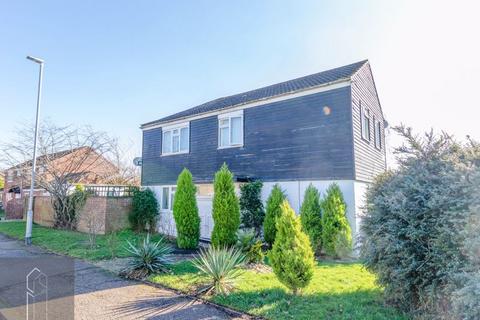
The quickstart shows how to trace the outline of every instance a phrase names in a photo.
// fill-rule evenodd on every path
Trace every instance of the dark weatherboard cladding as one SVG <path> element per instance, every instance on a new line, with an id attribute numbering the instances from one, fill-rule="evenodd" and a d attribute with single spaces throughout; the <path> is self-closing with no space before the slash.
<path id="1" fill-rule="evenodd" d="M 244 146 L 238 148 L 218 149 L 218 120 L 216 115 L 190 121 L 190 153 L 161 157 L 161 128 L 148 129 L 143 131 L 143 154 L 142 185 L 162 185 L 175 184 L 179 173 L 185 167 L 191 171 L 196 183 L 211 182 L 215 173 L 225 161 L 236 176 L 257 178 L 264 181 L 305 180 L 354 179 L 355 175 L 354 169 L 351 100 L 351 90 L 350 85 L 336 89 L 244 109 Z"/>

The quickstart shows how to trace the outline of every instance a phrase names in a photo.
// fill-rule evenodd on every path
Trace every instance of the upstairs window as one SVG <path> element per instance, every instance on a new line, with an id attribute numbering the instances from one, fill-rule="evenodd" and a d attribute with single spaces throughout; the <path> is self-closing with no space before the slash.
<path id="1" fill-rule="evenodd" d="M 14 178 L 14 171 L 12 170 L 8 170 L 7 173 L 7 182 L 12 182 Z"/>
<path id="2" fill-rule="evenodd" d="M 218 116 L 218 137 L 219 135 L 218 144 L 219 148 L 238 147 L 243 146 L 243 111 L 231 113 Z"/>
<path id="3" fill-rule="evenodd" d="M 163 128 L 162 141 L 162 155 L 167 155 L 183 153 L 189 153 L 189 122 L 175 127 L 169 127 Z"/>
<path id="4" fill-rule="evenodd" d="M 362 138 L 368 141 L 370 141 L 370 111 L 368 108 L 364 108 L 360 103 L 361 119 L 361 132 Z"/>
<path id="5" fill-rule="evenodd" d="M 375 146 L 377 149 L 381 149 L 382 147 L 382 138 L 381 129 L 381 125 L 380 121 L 374 121 L 375 124 L 374 129 Z"/>

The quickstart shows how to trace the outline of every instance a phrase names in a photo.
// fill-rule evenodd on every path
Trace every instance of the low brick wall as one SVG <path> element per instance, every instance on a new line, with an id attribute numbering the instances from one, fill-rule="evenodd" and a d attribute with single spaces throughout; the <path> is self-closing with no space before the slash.
<path id="1" fill-rule="evenodd" d="M 107 197 L 88 197 L 84 206 L 79 211 L 77 217 L 77 230 L 81 232 L 89 232 L 91 226 L 94 222 L 96 233 L 103 234 L 129 227 L 128 219 L 128 215 L 131 210 L 131 203 L 132 199 L 128 197 L 115 198 Z M 51 203 L 51 198 L 47 196 L 38 196 L 34 198 L 34 222 L 40 225 L 51 227 L 54 223 L 54 212 Z"/>

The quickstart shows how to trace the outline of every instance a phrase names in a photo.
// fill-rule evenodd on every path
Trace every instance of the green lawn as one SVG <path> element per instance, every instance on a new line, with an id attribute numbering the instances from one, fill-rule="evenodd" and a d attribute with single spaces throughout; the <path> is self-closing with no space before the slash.
<path id="1" fill-rule="evenodd" d="M 208 298 L 215 302 L 239 310 L 272 319 L 407 319 L 392 308 L 384 305 L 382 294 L 382 289 L 375 285 L 375 277 L 363 268 L 361 264 L 355 263 L 319 263 L 316 267 L 313 280 L 301 296 L 293 296 L 287 290 L 276 278 L 273 273 L 259 273 L 249 270 L 236 280 L 237 290 L 228 296 L 215 296 Z M 190 262 L 182 262 L 173 266 L 173 274 L 164 274 L 151 276 L 150 281 L 191 293 L 204 279 L 196 275 L 196 271 Z"/>
<path id="2" fill-rule="evenodd" d="M 98 260 L 111 258 L 111 254 L 107 244 L 107 236 L 97 235 L 96 247 L 92 249 L 89 247 L 88 234 L 71 231 L 65 231 L 34 225 L 32 233 L 32 243 L 57 253 L 68 255 L 74 257 L 90 260 Z M 146 234 L 137 234 L 130 230 L 117 231 L 117 239 L 115 247 L 115 253 L 116 257 L 126 257 L 130 255 L 125 249 L 126 241 L 135 242 L 144 238 Z M 0 222 L 0 232 L 9 236 L 20 239 L 24 239 L 25 229 L 25 221 L 14 221 L 10 222 Z M 159 235 L 155 235 L 151 238 L 158 241 Z"/>
<path id="3" fill-rule="evenodd" d="M 375 277 L 367 271 L 358 263 L 324 263 L 317 264 L 313 280 L 301 296 L 293 296 L 287 290 L 276 278 L 272 272 L 263 273 L 247 270 L 237 281 L 237 289 L 228 296 L 213 296 L 207 298 L 217 303 L 239 310 L 270 319 L 360 319 L 364 320 L 383 319 L 407 319 L 392 308 L 384 305 L 382 294 L 382 289 L 375 284 Z M 83 233 L 68 231 L 57 230 L 34 225 L 32 236 L 32 243 L 55 252 L 89 260 L 109 259 L 111 255 L 106 243 L 106 236 L 98 236 L 96 248 L 90 249 L 88 243 L 88 235 Z M 205 279 L 197 275 L 196 270 L 190 262 L 186 261 L 173 265 L 171 274 L 162 274 L 151 276 L 149 280 L 156 283 L 190 293 L 194 292 Z M 143 239 L 145 235 L 135 233 L 129 230 L 124 230 L 117 233 L 116 256 L 125 257 L 129 255 L 124 248 L 127 240 L 136 241 Z M 25 222 L 21 221 L 0 223 L 0 233 L 23 240 L 25 229 Z M 160 235 L 154 235 L 153 240 L 159 239 Z"/>

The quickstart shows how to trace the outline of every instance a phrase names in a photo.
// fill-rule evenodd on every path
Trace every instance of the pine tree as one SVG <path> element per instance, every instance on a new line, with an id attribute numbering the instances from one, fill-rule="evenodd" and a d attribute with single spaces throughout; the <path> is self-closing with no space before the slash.
<path id="1" fill-rule="evenodd" d="M 350 253 L 352 246 L 351 229 L 346 216 L 346 204 L 338 184 L 332 183 L 327 190 L 325 198 L 321 201 L 322 215 L 322 247 L 327 255 L 337 257 Z"/>
<path id="2" fill-rule="evenodd" d="M 263 185 L 261 181 L 256 181 L 252 182 L 246 183 L 240 187 L 241 191 L 241 194 L 239 202 L 240 203 L 241 217 L 242 227 L 247 228 L 254 228 L 257 235 L 260 234 L 264 219 L 265 214 L 263 204 L 261 198 L 261 191 Z"/>
<path id="3" fill-rule="evenodd" d="M 277 219 L 277 234 L 273 247 L 268 256 L 274 272 L 280 282 L 292 290 L 293 294 L 297 294 L 299 290 L 306 287 L 309 283 L 313 276 L 313 271 L 315 262 L 313 253 L 308 236 L 301 230 L 301 223 L 293 210 L 285 199 L 281 206 L 281 214 Z"/>
<path id="4" fill-rule="evenodd" d="M 267 200 L 266 207 L 266 214 L 264 220 L 263 226 L 264 232 L 264 238 L 267 243 L 272 246 L 275 240 L 276 234 L 276 219 L 281 213 L 280 207 L 282 203 L 286 198 L 286 196 L 284 192 L 278 184 L 275 184 Z"/>
<path id="5" fill-rule="evenodd" d="M 173 215 L 175 220 L 177 232 L 177 244 L 179 248 L 190 249 L 197 248 L 200 235 L 200 219 L 196 199 L 196 187 L 193 182 L 191 172 L 185 168 L 180 174 L 177 181 L 177 188 L 175 194 L 173 208 Z"/>
<path id="6" fill-rule="evenodd" d="M 224 163 L 219 171 L 215 174 L 214 185 L 213 212 L 214 227 L 212 233 L 211 240 L 213 245 L 217 247 L 231 246 L 235 245 L 237 240 L 236 233 L 240 224 L 240 212 L 238 199 L 235 192 L 233 177 L 226 164 Z"/>
<path id="7" fill-rule="evenodd" d="M 318 191 L 311 183 L 307 189 L 306 189 L 303 202 L 300 211 L 300 217 L 302 225 L 303 231 L 309 236 L 312 248 L 315 252 L 320 253 L 321 249 L 321 245 L 322 227 L 321 217 L 320 196 Z"/>

